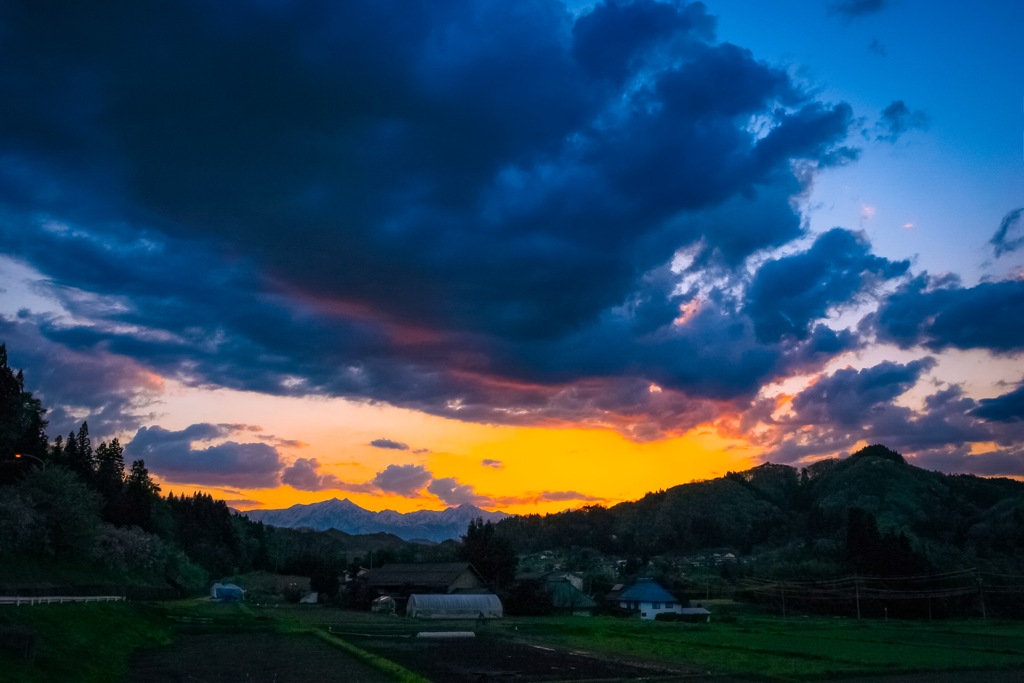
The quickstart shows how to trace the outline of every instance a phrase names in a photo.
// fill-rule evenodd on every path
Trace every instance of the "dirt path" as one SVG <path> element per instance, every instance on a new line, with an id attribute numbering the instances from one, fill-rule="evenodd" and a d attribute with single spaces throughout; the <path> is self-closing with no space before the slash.
<path id="1" fill-rule="evenodd" d="M 126 683 L 301 683 L 335 681 L 349 683 L 391 683 L 392 679 L 336 648 L 311 636 L 264 633 L 197 635 L 181 634 L 172 645 L 139 653 L 133 658 Z"/>
<path id="2" fill-rule="evenodd" d="M 442 639 L 406 637 L 371 637 L 352 639 L 353 644 L 388 659 L 439 683 L 532 683 L 548 681 L 713 681 L 720 683 L 739 680 L 676 667 L 650 665 L 530 644 L 505 638 L 496 638 L 485 636 L 462 639 Z"/>

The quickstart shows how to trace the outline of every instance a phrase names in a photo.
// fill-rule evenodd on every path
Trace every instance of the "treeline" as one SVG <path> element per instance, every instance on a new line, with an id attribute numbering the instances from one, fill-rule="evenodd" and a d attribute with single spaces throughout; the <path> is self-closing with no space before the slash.
<path id="1" fill-rule="evenodd" d="M 25 389 L 23 373 L 9 368 L 6 345 L 0 344 L 0 583 L 10 582 L 9 574 L 20 568 L 42 562 L 50 566 L 88 565 L 119 577 L 121 581 L 166 584 L 179 594 L 202 590 L 210 579 L 258 570 L 304 576 L 335 577 L 362 566 L 399 561 L 445 561 L 455 558 L 455 543 L 433 547 L 413 545 L 388 534 L 357 538 L 337 531 L 319 532 L 268 527 L 231 510 L 226 503 L 205 493 L 163 496 L 142 459 L 126 465 L 123 448 L 115 437 L 94 447 L 87 422 L 66 436 L 48 441 L 44 406 Z"/>
<path id="2" fill-rule="evenodd" d="M 698 562 L 715 552 L 736 554 L 742 562 L 721 564 L 722 573 L 815 578 L 853 573 L 875 576 L 897 576 L 978 566 L 986 570 L 1024 573 L 1024 559 L 1017 550 L 1024 545 L 1024 483 L 1015 480 L 944 474 L 911 466 L 899 453 L 874 444 L 845 459 L 827 459 L 801 469 L 771 463 L 716 479 L 677 486 L 608 508 L 592 506 L 556 514 L 512 517 L 497 523 L 497 532 L 523 554 L 553 549 L 592 549 L 595 553 L 627 559 L 630 568 L 644 568 L 651 558 L 669 556 Z"/>

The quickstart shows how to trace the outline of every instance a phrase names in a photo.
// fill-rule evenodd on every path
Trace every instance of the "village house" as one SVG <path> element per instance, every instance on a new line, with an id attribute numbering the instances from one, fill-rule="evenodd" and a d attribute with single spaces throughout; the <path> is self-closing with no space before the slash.
<path id="1" fill-rule="evenodd" d="M 618 607 L 638 612 L 642 620 L 654 620 L 658 614 L 667 613 L 682 614 L 684 607 L 679 599 L 651 578 L 640 578 L 632 585 L 621 591 L 615 598 Z"/>
<path id="2" fill-rule="evenodd" d="M 516 575 L 516 582 L 531 582 L 547 593 L 551 600 L 551 605 L 555 613 L 582 615 L 591 615 L 597 607 L 597 603 L 583 591 L 583 578 L 577 574 L 560 570 L 553 571 L 525 572 Z"/>

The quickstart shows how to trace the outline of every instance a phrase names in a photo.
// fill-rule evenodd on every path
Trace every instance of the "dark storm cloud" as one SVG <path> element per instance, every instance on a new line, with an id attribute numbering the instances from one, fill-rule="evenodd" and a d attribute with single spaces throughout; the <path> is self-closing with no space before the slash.
<path id="1" fill-rule="evenodd" d="M 853 303 L 858 295 L 874 281 L 881 281 L 902 275 L 909 267 L 909 261 L 894 262 L 869 254 L 869 245 L 864 237 L 843 229 L 834 229 L 818 237 L 809 251 L 767 262 L 757 272 L 747 292 L 746 309 L 754 323 L 757 336 L 761 341 L 776 341 L 785 336 L 803 338 L 808 334 L 810 323 L 823 318 L 831 306 Z"/>
<path id="2" fill-rule="evenodd" d="M 912 110 L 901 100 L 895 100 L 884 109 L 879 120 L 875 125 L 874 136 L 876 140 L 888 142 L 895 142 L 906 133 L 913 130 L 926 130 L 929 124 L 929 116 L 922 110 Z"/>
<path id="3" fill-rule="evenodd" d="M 112 2 L 101 8 L 69 6 L 55 16 L 37 4 L 3 5 L 0 20 L 8 28 L 0 56 L 0 240 L 46 277 L 46 289 L 74 318 L 35 319 L 46 342 L 75 352 L 116 354 L 187 384 L 291 395 L 317 394 L 380 401 L 462 419 L 522 423 L 564 419 L 607 423 L 639 439 L 709 419 L 720 402 L 750 400 L 762 382 L 814 367 L 857 340 L 817 324 L 828 308 L 848 303 L 904 266 L 870 256 L 866 246 L 847 233 L 828 233 L 806 253 L 766 263 L 745 297 L 747 258 L 804 236 L 794 199 L 804 195 L 816 170 L 856 158 L 844 142 L 854 119 L 849 105 L 823 103 L 742 47 L 714 41 L 714 21 L 701 3 L 606 2 L 575 18 L 558 3 L 455 2 L 442 6 L 379 1 L 250 4 L 228 8 L 197 2 Z M 696 255 L 689 271 L 672 270 L 673 256 L 684 247 Z M 771 291 L 787 295 L 772 313 Z M 706 284 L 680 287 L 684 275 Z"/>
<path id="4" fill-rule="evenodd" d="M 596 4 L 592 11 L 578 19 L 572 30 L 573 38 L 572 54 L 586 71 L 619 84 L 637 68 L 637 62 L 650 59 L 653 46 L 681 37 L 692 36 L 691 40 L 710 40 L 714 34 L 715 20 L 705 13 L 703 6 L 697 4 L 685 5 L 640 0 L 632 3 L 605 2 Z"/>
<path id="5" fill-rule="evenodd" d="M 376 439 L 370 442 L 370 445 L 376 448 L 398 450 L 409 450 L 409 446 L 404 443 L 384 438 Z"/>
<path id="6" fill-rule="evenodd" d="M 1024 451 L 1019 449 L 1001 450 L 974 455 L 965 448 L 950 448 L 922 454 L 912 459 L 913 464 L 949 473 L 970 473 L 982 476 L 1024 477 Z"/>
<path id="7" fill-rule="evenodd" d="M 978 408 L 974 410 L 974 414 L 979 417 L 988 420 L 1000 422 L 1011 422 L 1024 420 L 1024 386 L 998 397 L 980 400 Z"/>
<path id="8" fill-rule="evenodd" d="M 838 16 L 848 19 L 852 19 L 879 12 L 886 8 L 889 4 L 889 0 L 832 0 L 828 6 L 828 14 Z"/>
<path id="9" fill-rule="evenodd" d="M 1024 319 L 1024 280 L 985 282 L 969 288 L 960 287 L 956 283 L 936 282 L 923 273 L 901 287 L 884 301 L 877 311 L 865 320 L 864 327 L 874 331 L 880 341 L 891 342 L 903 348 L 922 346 L 933 351 L 950 348 L 961 349 L 984 349 L 998 353 L 1016 352 L 1024 348 L 1024 326 L 1008 323 Z"/>
<path id="10" fill-rule="evenodd" d="M 996 258 L 1008 253 L 1014 252 L 1024 244 L 1024 206 L 1008 212 L 1001 222 L 998 230 L 990 241 L 994 248 Z"/>
<path id="11" fill-rule="evenodd" d="M 799 423 L 804 425 L 827 424 L 854 428 L 864 423 L 874 412 L 888 404 L 916 384 L 922 373 L 934 367 L 935 361 L 929 358 L 904 364 L 886 362 L 862 370 L 846 369 L 838 370 L 831 376 L 822 378 L 794 398 L 793 407 Z"/>
<path id="12" fill-rule="evenodd" d="M 153 473 L 170 482 L 205 485 L 232 486 L 251 488 L 274 487 L 280 483 L 280 474 L 283 464 L 276 449 L 264 443 L 240 443 L 229 441 L 204 448 L 195 448 L 195 443 L 225 437 L 231 432 L 222 426 L 211 424 L 194 424 L 181 431 L 170 431 L 157 426 L 140 428 L 125 448 L 125 461 L 142 459 Z"/>

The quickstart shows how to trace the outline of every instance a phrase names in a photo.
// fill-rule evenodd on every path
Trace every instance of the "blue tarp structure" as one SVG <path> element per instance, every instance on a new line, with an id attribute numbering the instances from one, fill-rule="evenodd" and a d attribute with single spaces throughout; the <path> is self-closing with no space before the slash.
<path id="1" fill-rule="evenodd" d="M 245 591 L 240 587 L 231 583 L 221 583 L 217 582 L 211 588 L 211 598 L 227 602 L 243 601 Z"/>

